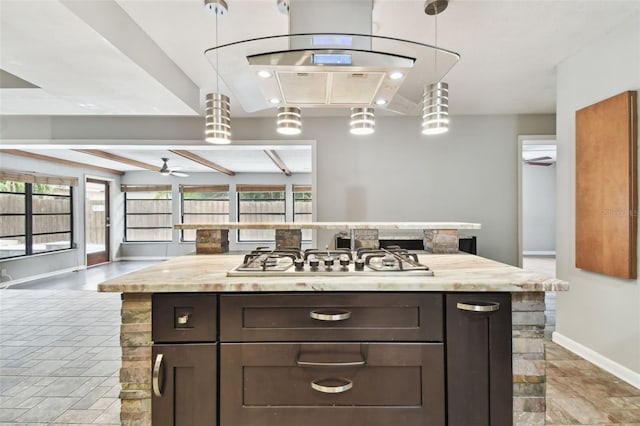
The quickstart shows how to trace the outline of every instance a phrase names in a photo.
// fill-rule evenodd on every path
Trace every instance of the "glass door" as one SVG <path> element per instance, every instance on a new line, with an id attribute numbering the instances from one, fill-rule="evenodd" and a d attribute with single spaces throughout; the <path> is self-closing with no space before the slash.
<path id="1" fill-rule="evenodd" d="M 110 226 L 109 191 L 109 182 L 90 178 L 87 178 L 85 188 L 85 247 L 87 255 L 87 266 L 90 266 L 111 261 L 109 256 Z"/>

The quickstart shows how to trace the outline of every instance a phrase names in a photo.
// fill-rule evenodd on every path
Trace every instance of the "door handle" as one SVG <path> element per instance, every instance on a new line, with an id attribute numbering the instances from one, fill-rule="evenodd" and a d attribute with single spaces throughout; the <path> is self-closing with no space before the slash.
<path id="1" fill-rule="evenodd" d="M 153 369 L 152 376 L 152 384 L 153 392 L 156 397 L 162 397 L 162 389 L 164 385 L 164 371 L 162 367 L 163 365 L 163 354 L 158 354 L 156 357 Z"/>
<path id="2" fill-rule="evenodd" d="M 465 311 L 477 312 L 484 313 L 494 312 L 499 310 L 500 304 L 497 302 L 458 302 L 456 305 L 457 309 Z"/>
<path id="3" fill-rule="evenodd" d="M 333 378 L 329 379 L 321 379 L 312 381 L 311 384 L 312 389 L 322 393 L 332 394 L 336 394 L 345 392 L 353 388 L 353 381 L 343 378 Z M 333 385 L 326 382 L 338 382 L 342 384 L 337 385 Z"/>

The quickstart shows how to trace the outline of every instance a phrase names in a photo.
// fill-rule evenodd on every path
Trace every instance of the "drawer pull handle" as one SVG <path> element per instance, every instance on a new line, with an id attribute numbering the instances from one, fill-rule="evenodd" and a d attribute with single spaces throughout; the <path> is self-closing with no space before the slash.
<path id="1" fill-rule="evenodd" d="M 353 382 L 350 380 L 342 378 L 333 378 L 331 379 L 327 379 L 315 380 L 311 382 L 311 387 L 315 390 L 322 393 L 333 394 L 343 393 L 353 388 Z M 335 386 L 325 382 L 341 382 L 342 384 Z"/>
<path id="2" fill-rule="evenodd" d="M 324 311 L 311 311 L 309 316 L 313 319 L 321 321 L 342 321 L 346 320 L 350 318 L 352 314 L 350 311 L 330 310 L 326 310 Z"/>
<path id="3" fill-rule="evenodd" d="M 499 302 L 469 302 L 471 303 L 458 302 L 456 306 L 458 310 L 477 312 L 485 313 L 498 311 L 500 306 Z"/>
<path id="4" fill-rule="evenodd" d="M 328 367 L 345 367 L 358 366 L 362 366 L 366 365 L 366 360 L 357 361 L 349 362 L 322 362 L 302 361 L 297 358 L 296 364 L 300 366 L 305 366 Z"/>
<path id="5" fill-rule="evenodd" d="M 164 377 L 162 365 L 163 365 L 163 354 L 158 354 L 155 361 L 152 374 L 152 382 L 153 392 L 156 397 L 162 397 L 162 390 L 164 383 Z"/>

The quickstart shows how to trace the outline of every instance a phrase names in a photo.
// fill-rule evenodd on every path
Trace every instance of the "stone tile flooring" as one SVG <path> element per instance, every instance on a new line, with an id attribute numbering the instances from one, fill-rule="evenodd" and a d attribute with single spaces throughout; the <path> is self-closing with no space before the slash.
<path id="1" fill-rule="evenodd" d="M 52 279 L 54 290 L 48 289 L 41 279 L 31 287 L 22 284 L 22 289 L 0 289 L 0 425 L 119 424 L 118 369 L 120 364 L 119 333 L 120 294 L 95 292 L 95 284 L 89 284 L 76 272 Z M 547 424 L 551 426 L 600 425 L 640 426 L 640 391 L 557 345 L 547 342 L 548 374 L 547 399 L 548 408 Z M 123 261 L 107 267 L 109 276 L 132 268 Z"/>
<path id="2" fill-rule="evenodd" d="M 94 291 L 50 290 L 0 290 L 0 424 L 119 424 L 120 403 L 118 397 L 120 388 L 118 375 L 120 363 L 119 330 L 120 294 L 101 294 Z"/>
<path id="3" fill-rule="evenodd" d="M 556 344 L 549 341 L 546 345 L 547 367 L 547 407 L 546 424 L 550 426 L 585 425 L 599 426 L 604 425 L 613 425 L 640 426 L 640 389 L 634 387 L 599 368 L 578 356 Z"/>

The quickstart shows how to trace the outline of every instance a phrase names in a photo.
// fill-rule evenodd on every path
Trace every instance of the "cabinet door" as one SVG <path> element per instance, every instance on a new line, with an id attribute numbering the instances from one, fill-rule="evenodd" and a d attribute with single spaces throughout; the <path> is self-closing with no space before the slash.
<path id="1" fill-rule="evenodd" d="M 154 345 L 152 349 L 152 422 L 154 426 L 164 425 L 179 426 L 202 425 L 216 425 L 217 407 L 217 344 L 169 344 L 167 345 Z"/>
<path id="2" fill-rule="evenodd" d="M 510 293 L 457 293 L 446 295 L 446 329 L 448 404 L 448 426 L 503 426 L 512 424 L 511 300 Z"/>

